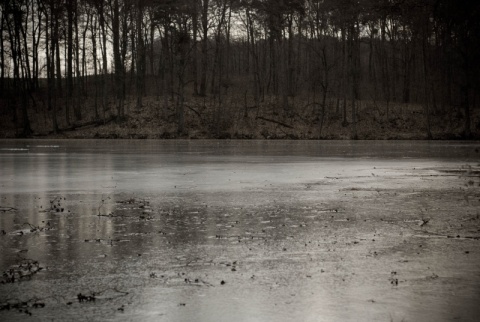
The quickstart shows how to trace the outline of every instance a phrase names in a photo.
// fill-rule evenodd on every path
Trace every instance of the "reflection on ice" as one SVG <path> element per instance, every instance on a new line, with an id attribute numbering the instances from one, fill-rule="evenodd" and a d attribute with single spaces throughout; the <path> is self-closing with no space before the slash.
<path id="1" fill-rule="evenodd" d="M 27 151 L 30 149 L 26 148 L 1 148 L 0 151 Z"/>

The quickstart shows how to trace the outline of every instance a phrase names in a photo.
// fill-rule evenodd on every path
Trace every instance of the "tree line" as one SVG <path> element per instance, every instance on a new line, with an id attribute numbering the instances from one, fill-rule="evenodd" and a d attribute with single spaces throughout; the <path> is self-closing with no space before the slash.
<path id="1" fill-rule="evenodd" d="M 178 134 L 185 132 L 185 102 L 189 95 L 206 98 L 215 106 L 221 106 L 231 90 L 239 86 L 255 107 L 269 97 L 275 97 L 278 113 L 288 113 L 292 107 L 291 98 L 307 93 L 316 97 L 312 119 L 317 118 L 320 129 L 323 125 L 329 100 L 337 102 L 334 107 L 345 123 L 356 124 L 358 101 L 365 100 L 380 102 L 388 118 L 393 103 L 418 103 L 424 107 L 426 135 L 431 138 L 430 114 L 445 113 L 462 116 L 464 123 L 464 136 L 470 138 L 472 131 L 472 113 L 478 105 L 479 94 L 480 20 L 479 5 L 472 1 L 436 0 L 108 0 L 3 0 L 0 5 L 0 32 L 2 39 L 0 50 L 0 91 L 3 113 L 11 112 L 13 120 L 22 130 L 23 136 L 32 134 L 29 110 L 45 98 L 53 132 L 60 131 L 59 120 L 66 125 L 76 124 L 91 114 L 96 122 L 112 117 L 121 122 L 129 113 L 127 101 L 135 100 L 136 109 L 141 109 L 147 96 L 155 96 L 174 106 Z M 91 98 L 91 104 L 84 105 L 86 97 Z"/>

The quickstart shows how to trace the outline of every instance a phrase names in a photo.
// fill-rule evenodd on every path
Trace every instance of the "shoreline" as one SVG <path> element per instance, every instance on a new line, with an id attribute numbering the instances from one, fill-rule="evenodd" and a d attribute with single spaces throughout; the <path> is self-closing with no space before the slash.
<path id="1" fill-rule="evenodd" d="M 354 122 L 340 112 L 336 112 L 332 102 L 323 116 L 301 108 L 300 104 L 295 105 L 288 111 L 279 110 L 272 105 L 265 105 L 249 112 L 234 106 L 225 107 L 221 114 L 212 106 L 205 106 L 201 112 L 199 108 L 185 110 L 183 128 L 178 125 L 175 119 L 176 109 L 171 105 L 166 109 L 151 98 L 149 102 L 139 110 L 130 105 L 127 115 L 121 118 L 117 117 L 113 109 L 108 110 L 102 117 L 89 113 L 84 113 L 81 120 L 67 122 L 61 109 L 57 113 L 58 132 L 54 134 L 50 111 L 29 109 L 29 117 L 32 134 L 25 136 L 21 119 L 18 117 L 15 125 L 12 115 L 4 114 L 0 121 L 0 138 L 106 139 L 200 139 L 281 140 L 446 140 L 480 140 L 480 111 L 475 111 L 471 117 L 470 136 L 465 133 L 465 117 L 460 114 L 445 113 L 438 112 L 429 116 L 430 130 L 427 132 L 427 120 L 421 105 L 406 105 L 386 113 L 382 107 L 373 109 L 372 103 L 365 101 L 359 104 Z M 84 110 L 91 110 L 86 103 Z"/>

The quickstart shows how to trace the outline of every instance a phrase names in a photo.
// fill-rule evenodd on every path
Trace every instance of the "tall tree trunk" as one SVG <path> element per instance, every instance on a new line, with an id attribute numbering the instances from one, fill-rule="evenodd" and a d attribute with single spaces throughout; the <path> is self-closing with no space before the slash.
<path id="1" fill-rule="evenodd" d="M 142 26 L 143 20 L 144 9 L 143 0 L 137 0 L 137 17 L 136 22 L 137 26 L 136 34 L 137 32 L 137 59 L 136 66 L 137 64 L 136 77 L 136 91 L 137 97 L 136 108 L 141 109 L 143 104 L 142 100 L 144 93 L 145 69 L 145 55 Z"/>
<path id="2" fill-rule="evenodd" d="M 74 10 L 73 6 L 76 0 L 72 0 L 67 2 L 67 22 L 68 20 L 67 28 L 67 56 L 66 58 L 67 68 L 66 72 L 67 76 L 67 92 L 65 109 L 66 122 L 68 126 L 70 123 L 70 107 L 72 102 L 73 94 L 73 41 L 73 30 Z"/>
<path id="3" fill-rule="evenodd" d="M 5 96 L 5 92 L 6 88 L 5 83 L 5 55 L 4 40 L 0 41 L 0 70 L 1 68 L 0 75 L 0 98 Z M 2 10 L 0 13 L 1 17 L 0 18 L 0 34 L 3 38 L 4 29 L 5 13 L 6 12 Z"/>
<path id="4" fill-rule="evenodd" d="M 28 98 L 31 97 L 31 73 L 29 59 L 29 47 L 27 43 L 27 36 L 26 31 L 28 27 L 29 13 L 27 6 L 26 17 L 25 16 L 26 23 L 25 28 L 20 21 L 18 37 L 19 45 L 20 48 L 20 36 L 23 41 L 23 55 L 19 56 L 22 68 L 22 83 L 21 87 L 22 93 L 22 105 L 23 127 L 23 131 L 22 136 L 26 137 L 30 136 L 32 132 L 30 120 L 28 114 Z"/>
<path id="5" fill-rule="evenodd" d="M 465 128 L 464 135 L 466 139 L 470 139 L 472 137 L 471 126 L 471 120 L 470 93 L 471 84 L 470 77 L 471 70 L 470 69 L 470 61 L 469 54 L 468 50 L 462 53 L 463 59 L 463 64 L 464 74 L 465 80 L 461 87 L 462 101 L 462 105 L 464 109 L 465 113 Z M 467 42 L 470 40 L 465 40 L 463 41 Z"/>
<path id="6" fill-rule="evenodd" d="M 225 70 L 226 77 L 227 81 L 230 81 L 230 64 L 231 54 L 230 50 L 231 44 L 230 45 L 231 27 L 232 8 L 232 4 L 233 0 L 230 0 L 229 7 L 229 11 L 227 24 L 226 37 L 226 41 Z"/>
<path id="7" fill-rule="evenodd" d="M 221 17 L 217 27 L 217 31 L 215 37 L 215 50 L 213 59 L 212 70 L 211 85 L 211 89 L 210 89 L 212 94 L 217 92 L 215 85 L 216 74 L 216 70 L 218 66 L 219 55 L 220 51 L 221 43 L 221 33 L 222 27 L 225 21 L 226 10 L 227 0 L 223 0 L 223 4 L 221 13 Z"/>
<path id="8" fill-rule="evenodd" d="M 358 60 L 359 51 L 358 34 L 355 24 L 352 24 L 349 29 L 349 58 L 351 86 L 351 92 L 352 132 L 352 139 L 358 139 L 357 130 L 357 125 L 356 116 L 357 112 L 356 110 L 357 106 L 358 90 L 358 75 L 359 71 Z"/>
<path id="9" fill-rule="evenodd" d="M 80 57 L 79 50 L 80 52 L 79 33 L 79 28 L 78 23 L 79 25 L 78 12 L 78 5 L 77 0 L 75 0 L 73 5 L 74 15 L 75 39 L 74 38 L 75 44 L 75 57 L 76 79 L 76 86 L 75 95 L 74 112 L 76 121 L 81 121 L 82 117 L 80 105 L 80 97 L 84 92 L 84 86 L 80 71 Z"/>
<path id="10" fill-rule="evenodd" d="M 101 31 L 102 61 L 102 67 L 103 65 L 102 71 L 103 70 L 101 79 L 102 101 L 102 113 L 104 123 L 106 119 L 107 101 L 107 77 L 108 73 L 107 52 L 107 35 L 105 23 L 105 14 L 103 2 L 101 2 L 98 8 L 99 12 L 100 26 Z"/>
<path id="11" fill-rule="evenodd" d="M 55 57 L 56 77 L 56 88 L 57 96 L 61 97 L 63 94 L 62 87 L 63 89 L 62 82 L 61 63 L 60 52 L 59 37 L 60 39 L 59 30 L 59 23 L 58 21 L 55 23 L 56 27 L 55 48 Z"/>
<path id="12" fill-rule="evenodd" d="M 329 74 L 327 57 L 326 46 L 324 45 L 321 51 L 321 57 L 323 73 L 322 82 L 322 96 L 321 111 L 320 118 L 319 137 L 321 137 L 324 123 L 325 119 L 326 105 L 327 98 L 327 94 L 329 87 Z"/>
<path id="13" fill-rule="evenodd" d="M 427 48 L 427 37 L 426 30 L 423 35 L 422 44 L 423 67 L 424 89 L 424 109 L 426 125 L 427 138 L 431 141 L 432 137 L 430 119 L 429 98 L 428 91 L 429 86 L 428 81 L 429 81 L 428 72 L 428 68 L 427 63 L 428 65 Z"/>
<path id="14" fill-rule="evenodd" d="M 83 27 L 82 38 L 81 55 L 82 59 L 81 58 L 82 63 L 81 64 L 82 68 L 81 72 L 81 76 L 83 87 L 83 96 L 88 97 L 88 83 L 87 79 L 88 73 L 87 67 L 86 52 L 87 47 L 86 45 L 86 41 L 87 33 L 89 29 L 89 25 L 92 18 L 90 14 L 87 12 L 87 16 L 86 23 Z"/>
<path id="15" fill-rule="evenodd" d="M 124 116 L 123 97 L 123 71 L 123 67 L 121 59 L 120 44 L 120 15 L 119 0 L 113 0 L 113 14 L 112 21 L 113 43 L 114 66 L 115 70 L 115 86 L 117 101 L 117 115 L 121 120 Z"/>
<path id="16" fill-rule="evenodd" d="M 199 96 L 198 87 L 198 50 L 197 46 L 198 24 L 198 1 L 200 0 L 192 0 L 193 2 L 192 24 L 193 32 L 193 40 L 192 57 L 192 61 L 193 67 L 192 65 L 193 86 L 194 94 Z"/>
<path id="17" fill-rule="evenodd" d="M 45 41 L 46 45 L 47 78 L 48 82 L 48 93 L 47 97 L 48 103 L 48 108 L 51 112 L 52 116 L 52 122 L 53 132 L 56 133 L 59 131 L 57 119 L 57 108 L 55 98 L 55 65 L 54 61 L 55 57 L 55 45 L 57 34 L 58 28 L 53 25 L 55 25 L 54 21 L 56 21 L 55 10 L 55 0 L 50 0 L 49 4 L 50 12 L 46 12 L 46 37 Z"/>
<path id="18" fill-rule="evenodd" d="M 411 71 L 410 73 L 411 57 L 410 50 L 408 41 L 404 39 L 404 73 L 403 78 L 404 76 L 403 83 L 403 103 L 407 104 L 410 103 L 410 83 Z"/>
<path id="19" fill-rule="evenodd" d="M 389 115 L 390 113 L 389 108 L 390 98 L 391 100 L 390 93 L 390 80 L 388 60 L 388 52 L 387 47 L 386 34 L 387 22 L 385 17 L 383 17 L 380 23 L 381 27 L 381 56 L 380 56 L 382 71 L 382 83 L 383 87 L 384 99 L 386 102 L 386 116 L 387 122 L 389 119 Z"/>
<path id="20" fill-rule="evenodd" d="M 341 30 L 342 46 L 342 84 L 343 108 L 343 120 L 342 125 L 345 126 L 348 124 L 347 117 L 347 87 L 348 73 L 347 66 L 348 62 L 347 51 L 346 28 L 342 26 Z"/>
<path id="21" fill-rule="evenodd" d="M 287 19 L 288 25 L 288 36 L 287 47 L 288 53 L 287 51 L 286 81 L 286 85 L 287 89 L 286 91 L 289 96 L 295 96 L 294 85 L 294 72 L 295 68 L 294 64 L 293 39 L 294 41 L 293 26 L 293 14 L 289 14 Z"/>
<path id="22" fill-rule="evenodd" d="M 99 119 L 98 104 L 98 98 L 99 86 L 100 86 L 98 77 L 97 48 L 97 33 L 98 29 L 97 28 L 98 18 L 94 16 L 92 18 L 91 31 L 92 53 L 93 58 L 94 76 L 95 93 L 94 98 L 94 105 L 95 119 L 97 120 Z"/>
<path id="23" fill-rule="evenodd" d="M 178 99 L 176 112 L 177 116 L 177 134 L 182 137 L 185 133 L 184 107 L 185 103 L 185 85 L 186 87 L 185 74 L 189 47 L 188 34 L 181 26 L 179 31 L 180 35 L 177 40 L 176 49 L 176 53 L 178 58 L 176 59 L 177 63 L 178 90 Z"/>
<path id="24" fill-rule="evenodd" d="M 201 49 L 202 51 L 201 69 L 200 88 L 200 95 L 205 97 L 206 93 L 207 72 L 208 62 L 208 58 L 207 54 L 208 46 L 208 24 L 209 0 L 203 0 L 202 19 L 202 26 L 203 36 Z"/>
<path id="25" fill-rule="evenodd" d="M 251 15 L 248 7 L 246 11 L 247 19 L 247 27 L 249 35 L 250 45 L 250 50 L 253 62 L 253 93 L 255 105 L 257 107 L 259 106 L 260 84 L 259 70 L 258 61 L 258 57 L 255 40 L 254 33 L 254 28 Z"/>
<path id="26" fill-rule="evenodd" d="M 42 27 L 42 11 L 40 5 L 38 1 L 32 1 L 32 6 L 36 5 L 35 8 L 37 15 L 37 25 L 33 24 L 32 26 L 33 52 L 33 58 L 32 56 L 33 64 L 33 76 L 34 90 L 39 89 L 39 48 L 41 35 L 43 34 Z M 35 38 L 35 34 L 37 35 Z"/>
<path id="27" fill-rule="evenodd" d="M 390 20 L 390 25 L 391 33 L 390 42 L 392 50 L 392 69 L 391 86 L 392 100 L 394 103 L 397 99 L 397 84 L 398 70 L 397 56 L 396 35 L 396 30 L 397 26 L 396 26 L 394 21 Z"/>
<path id="28" fill-rule="evenodd" d="M 25 18 L 24 17 L 25 22 L 25 26 L 22 24 L 20 24 L 20 33 L 19 35 L 23 41 L 23 53 L 22 58 L 23 56 L 22 62 L 23 61 L 22 65 L 24 69 L 23 71 L 24 75 L 22 77 L 24 80 L 25 90 L 29 92 L 24 96 L 31 96 L 32 86 L 31 82 L 32 78 L 32 74 L 30 66 L 30 48 L 28 44 L 28 37 L 27 33 L 31 18 L 30 13 L 30 7 L 27 5 L 24 12 Z M 32 15 L 33 17 L 33 12 Z"/>

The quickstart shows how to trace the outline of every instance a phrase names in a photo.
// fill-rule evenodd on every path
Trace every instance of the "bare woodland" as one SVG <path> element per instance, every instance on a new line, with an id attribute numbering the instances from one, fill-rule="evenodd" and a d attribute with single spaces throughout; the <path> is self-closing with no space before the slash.
<path id="1" fill-rule="evenodd" d="M 172 137 L 185 137 L 197 123 L 204 128 L 204 137 L 221 137 L 240 119 L 249 119 L 291 131 L 298 120 L 309 126 L 308 138 L 323 138 L 326 125 L 335 123 L 349 130 L 349 138 L 357 138 L 359 122 L 365 115 L 382 123 L 382 128 L 396 125 L 399 115 L 409 112 L 408 118 L 421 120 L 419 128 L 427 139 L 435 138 L 431 130 L 441 123 L 456 122 L 461 125 L 460 138 L 476 138 L 480 130 L 478 111 L 479 98 L 480 16 L 479 5 L 473 1 L 434 0 L 195 0 L 3 0 L 0 5 L 0 33 L 2 37 L 0 52 L 0 114 L 2 126 L 12 126 L 16 136 L 27 137 L 40 132 L 55 133 L 87 126 L 101 126 L 109 123 L 126 124 L 135 115 L 146 113 L 160 124 L 168 124 L 174 128 Z"/>

